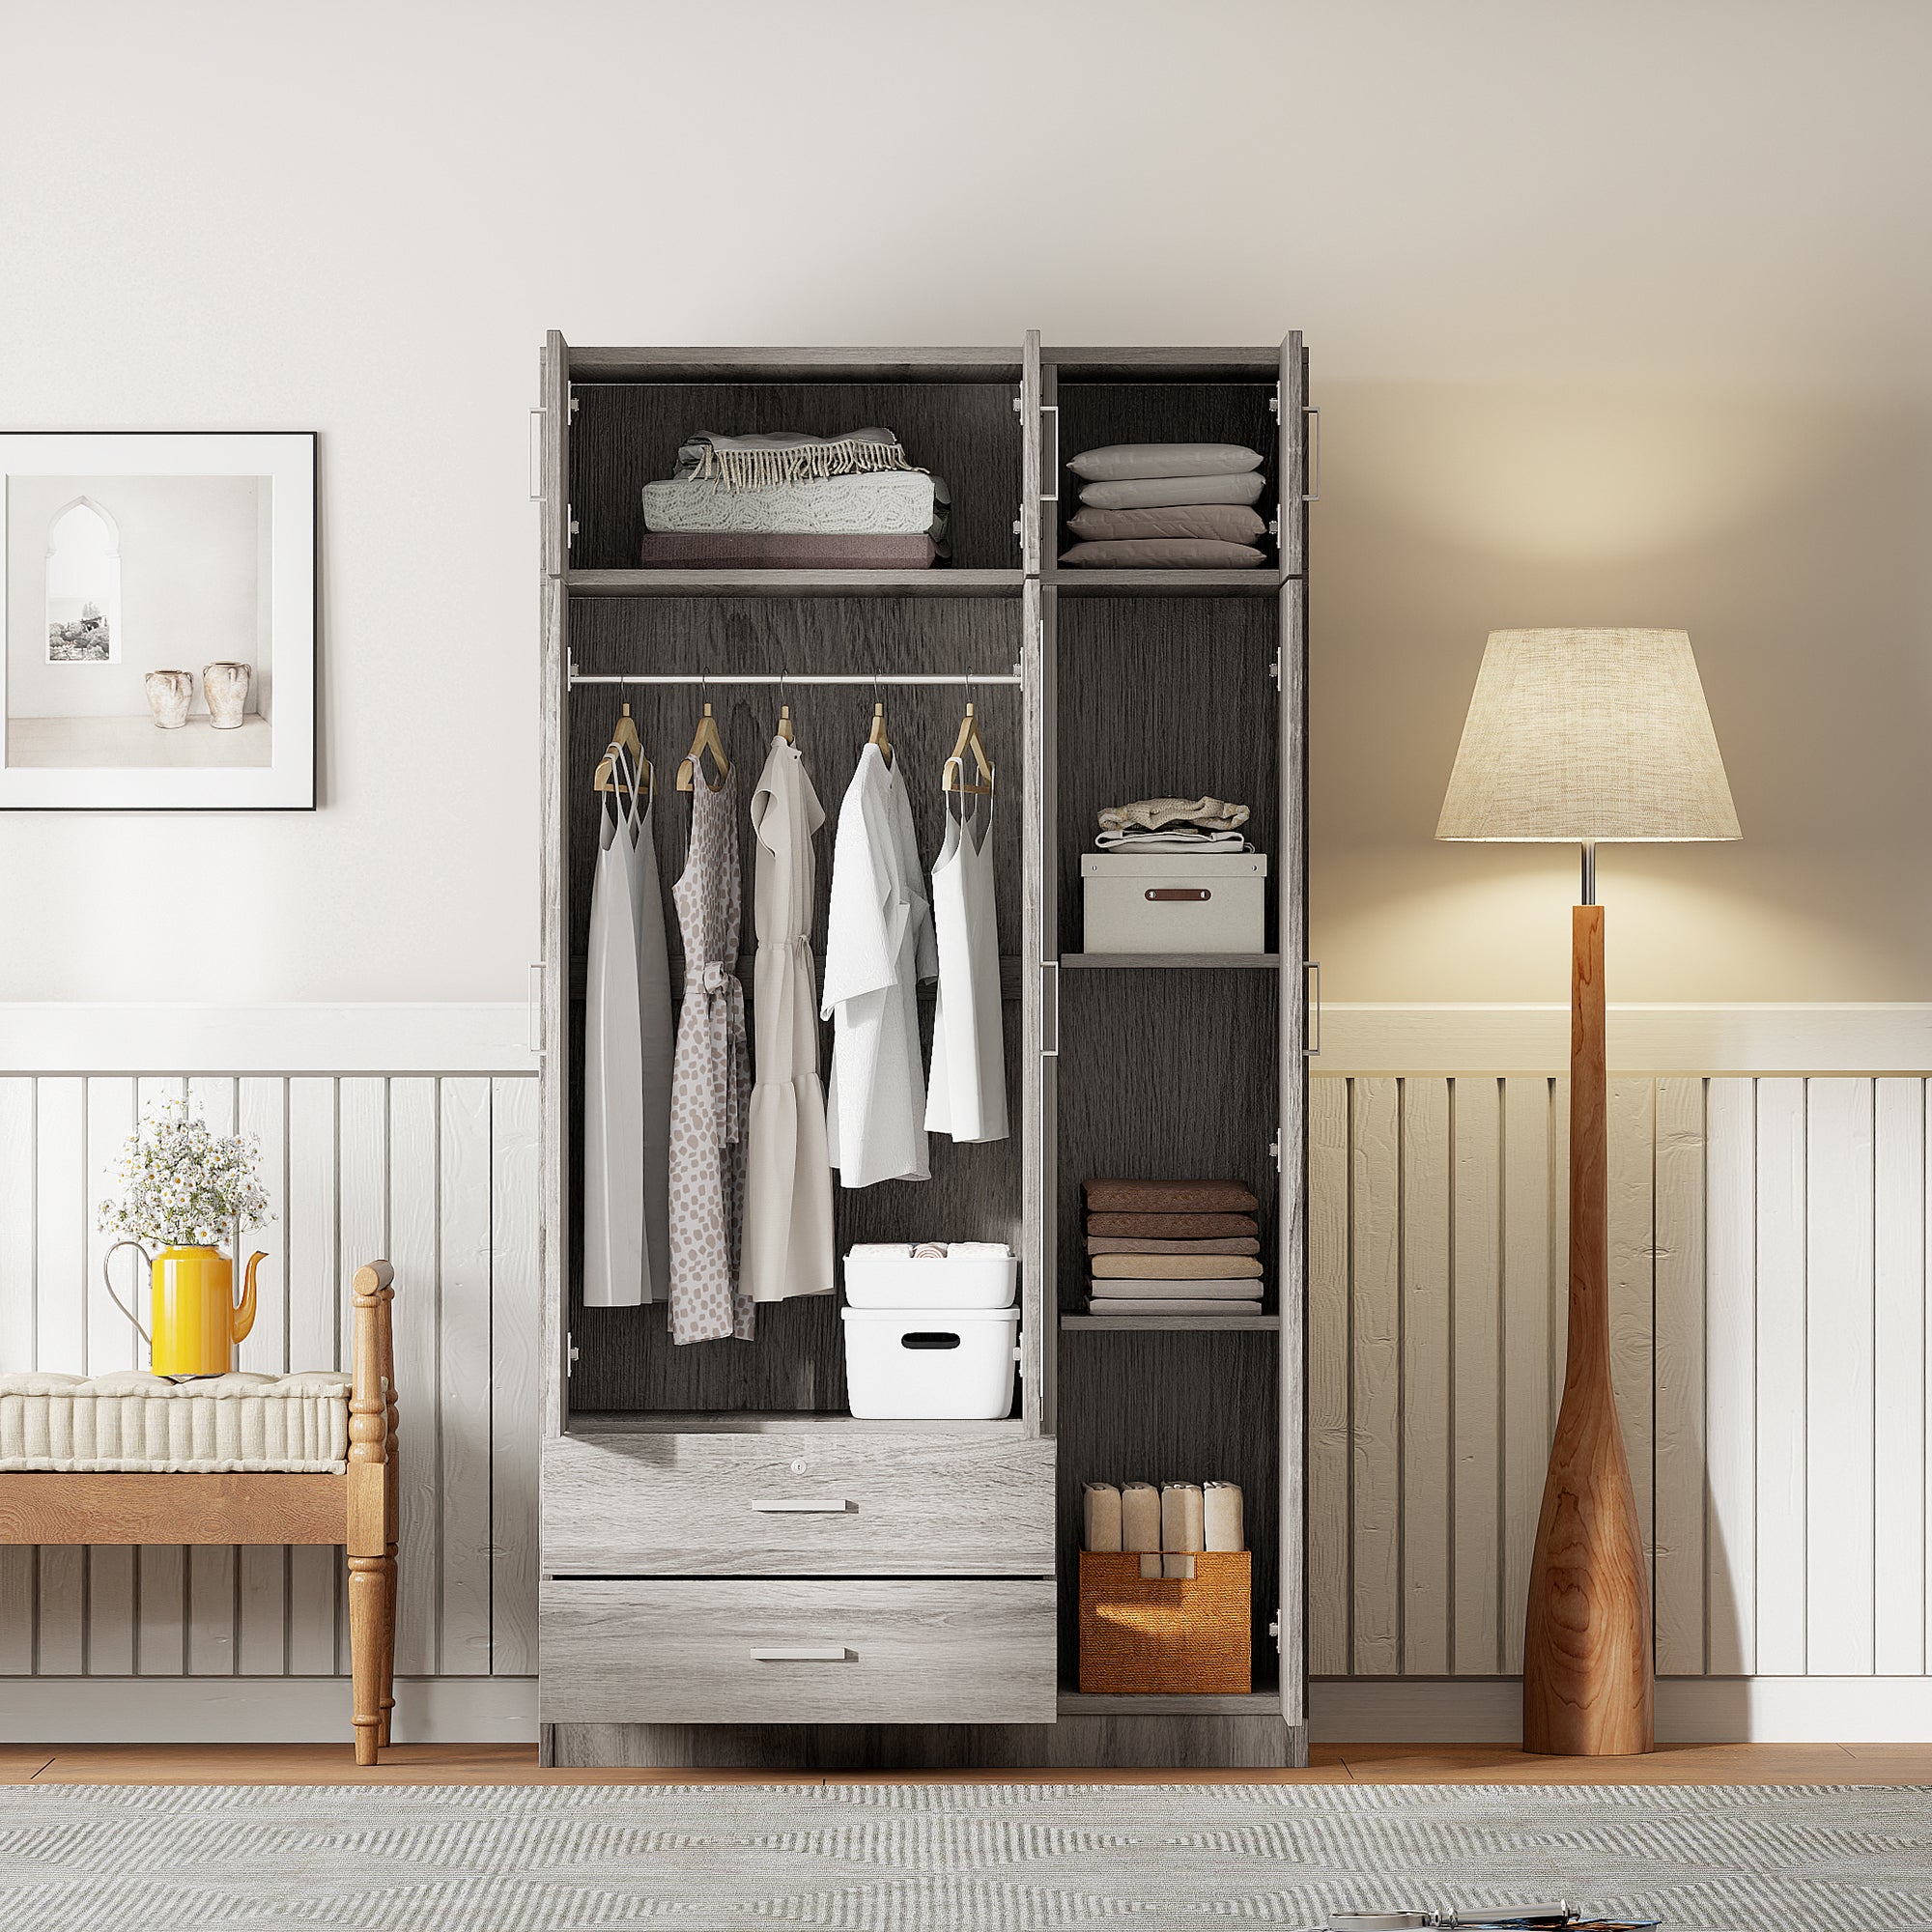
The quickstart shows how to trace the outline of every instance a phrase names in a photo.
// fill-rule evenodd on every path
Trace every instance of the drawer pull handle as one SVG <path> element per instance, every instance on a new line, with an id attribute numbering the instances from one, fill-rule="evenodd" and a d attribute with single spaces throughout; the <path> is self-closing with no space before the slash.
<path id="1" fill-rule="evenodd" d="M 753 1645 L 750 1650 L 751 1661 L 764 1662 L 843 1662 L 852 1660 L 853 1652 L 841 1645 L 761 1646 Z"/>
<path id="2" fill-rule="evenodd" d="M 1146 890 L 1145 898 L 1151 902 L 1207 902 L 1212 897 L 1208 889 L 1155 888 Z"/>
<path id="3" fill-rule="evenodd" d="M 758 1513 L 792 1514 L 849 1514 L 852 1507 L 848 1500 L 840 1498 L 782 1498 L 752 1501 L 751 1508 Z"/>

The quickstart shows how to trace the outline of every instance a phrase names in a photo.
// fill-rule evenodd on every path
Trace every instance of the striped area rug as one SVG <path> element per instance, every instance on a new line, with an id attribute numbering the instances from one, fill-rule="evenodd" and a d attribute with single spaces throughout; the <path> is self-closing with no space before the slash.
<path id="1" fill-rule="evenodd" d="M 1932 1929 L 1932 1789 L 1904 1787 L 1189 1786 L 1013 1785 L 526 1786 L 452 1788 L 18 1786 L 0 1788 L 0 1926 L 30 1932 L 183 1932 L 201 1927 L 354 1928 L 354 1932 L 563 1932 L 563 1928 L 807 1926 L 852 1932 L 1042 1932 L 1061 1927 L 1321 1926 L 1332 1910 L 1394 1903 L 1445 1908 L 1564 1896 L 1596 1912 L 1654 1916 L 1690 1932 L 1866 1932 Z"/>

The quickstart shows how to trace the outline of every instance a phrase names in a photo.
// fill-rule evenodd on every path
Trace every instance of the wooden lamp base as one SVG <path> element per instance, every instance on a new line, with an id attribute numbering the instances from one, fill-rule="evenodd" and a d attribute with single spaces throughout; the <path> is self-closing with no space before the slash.
<path id="1" fill-rule="evenodd" d="M 1649 1577 L 1612 1385 L 1608 1314 L 1606 1082 L 1603 907 L 1592 904 L 1574 907 L 1570 1119 L 1569 1317 L 1565 1380 L 1531 1563 L 1524 1649 L 1523 1747 L 1530 1752 L 1570 1755 L 1634 1755 L 1654 1748 L 1654 1685 Z"/>

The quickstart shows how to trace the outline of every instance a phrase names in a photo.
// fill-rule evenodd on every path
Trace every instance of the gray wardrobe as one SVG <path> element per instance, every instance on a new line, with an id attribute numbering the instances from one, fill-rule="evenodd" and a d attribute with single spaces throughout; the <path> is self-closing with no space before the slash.
<path id="1" fill-rule="evenodd" d="M 539 1702 L 546 1763 L 794 1768 L 1293 1765 L 1305 1761 L 1304 1550 L 1306 365 L 1299 334 L 1271 350 L 1011 348 L 858 350 L 580 349 L 552 333 L 542 354 L 543 1407 Z M 584 952 L 598 805 L 591 779 L 624 697 L 659 774 L 658 862 L 667 889 L 682 867 L 689 814 L 670 781 L 708 694 L 745 793 L 763 760 L 781 698 L 832 819 L 880 699 L 913 796 L 923 865 L 940 843 L 940 771 L 960 720 L 967 672 L 1007 681 L 970 688 L 1000 777 L 995 831 L 1011 1137 L 980 1146 L 932 1138 L 932 1180 L 835 1192 L 838 1241 L 1004 1237 L 1021 1258 L 1022 1360 L 1010 1421 L 860 1423 L 847 1413 L 838 1296 L 762 1306 L 756 1340 L 672 1347 L 662 1307 L 585 1309 L 579 1262 Z M 951 565 L 922 571 L 640 570 L 641 485 L 670 473 L 686 434 L 883 424 L 952 489 Z M 1240 1481 L 1254 1556 L 1253 1692 L 1244 1696 L 1080 1696 L 1076 1684 L 1078 1500 L 1085 1481 L 1146 1478 Z M 1244 801 L 1270 868 L 1267 953 L 1222 958 L 1083 953 L 1079 867 L 1099 805 L 1179 790 Z M 1174 440 L 1236 441 L 1268 453 L 1263 508 L 1278 522 L 1278 570 L 1059 570 L 1061 507 L 1080 487 L 1061 460 L 1098 444 Z M 1079 1184 L 1094 1176 L 1242 1177 L 1260 1198 L 1267 1291 L 1259 1316 L 1119 1321 L 1088 1316 Z M 820 948 L 832 828 L 819 837 Z M 748 952 L 753 843 L 743 835 Z"/>

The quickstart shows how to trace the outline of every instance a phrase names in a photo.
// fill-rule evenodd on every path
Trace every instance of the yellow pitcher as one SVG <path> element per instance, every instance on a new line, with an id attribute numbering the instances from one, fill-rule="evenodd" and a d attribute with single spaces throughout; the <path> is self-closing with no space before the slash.
<path id="1" fill-rule="evenodd" d="M 110 1296 L 151 1346 L 153 1373 L 161 1377 L 197 1377 L 228 1374 L 234 1368 L 234 1346 L 249 1335 L 256 1310 L 256 1275 L 266 1253 L 257 1251 L 247 1264 L 240 1306 L 233 1299 L 233 1263 L 213 1246 L 169 1246 L 151 1259 L 141 1242 L 126 1239 L 111 1246 L 103 1263 L 103 1273 L 117 1249 L 132 1245 L 149 1265 L 152 1281 L 152 1337 L 107 1285 Z"/>

